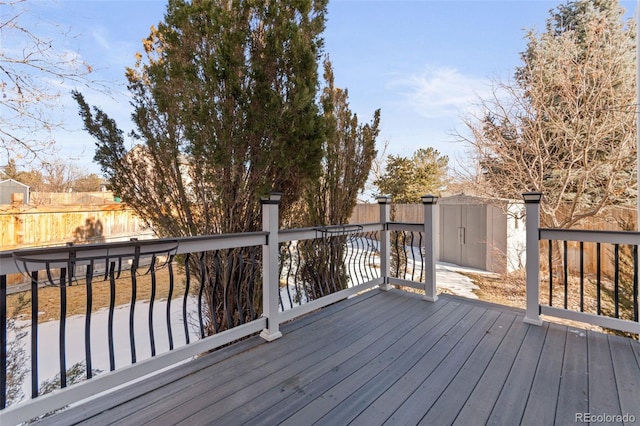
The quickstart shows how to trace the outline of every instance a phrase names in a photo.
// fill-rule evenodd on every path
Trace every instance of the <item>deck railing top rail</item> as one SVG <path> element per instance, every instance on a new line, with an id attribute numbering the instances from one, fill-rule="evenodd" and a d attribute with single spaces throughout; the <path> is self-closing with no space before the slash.
<path id="1" fill-rule="evenodd" d="M 330 225 L 323 227 L 310 227 L 290 229 L 281 229 L 278 234 L 280 242 L 284 242 L 298 240 L 303 240 L 317 238 L 319 229 L 323 229 L 329 232 L 338 231 L 341 229 L 345 229 L 345 226 L 353 226 L 351 225 Z M 356 224 L 359 228 L 359 232 L 364 232 L 362 233 L 380 231 L 384 229 L 384 224 L 379 222 L 377 223 Z"/>
<path id="2" fill-rule="evenodd" d="M 640 232 L 628 231 L 600 230 L 563 229 L 546 228 L 539 228 L 539 240 L 561 240 L 566 241 L 604 243 L 619 244 L 640 245 Z"/>
<path id="3" fill-rule="evenodd" d="M 268 232 L 262 231 L 235 233 L 158 239 L 140 240 L 133 239 L 129 241 L 91 244 L 71 245 L 21 249 L 17 250 L 0 251 L 0 275 L 5 275 L 22 272 L 16 262 L 15 257 L 44 260 L 66 261 L 72 257 L 85 259 L 132 255 L 149 253 L 157 251 L 164 251 L 171 246 L 175 246 L 173 250 L 175 254 L 184 254 L 205 251 L 229 249 L 262 245 L 267 244 Z"/>

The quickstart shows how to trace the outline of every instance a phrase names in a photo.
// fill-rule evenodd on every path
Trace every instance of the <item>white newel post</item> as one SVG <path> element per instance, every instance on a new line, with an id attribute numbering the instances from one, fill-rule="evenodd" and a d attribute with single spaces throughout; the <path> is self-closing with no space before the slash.
<path id="1" fill-rule="evenodd" d="M 539 295 L 539 205 L 542 197 L 542 193 L 538 192 L 528 192 L 522 194 L 525 203 L 526 225 L 526 312 L 523 322 L 535 325 L 542 325 L 543 321 L 540 318 Z"/>
<path id="2" fill-rule="evenodd" d="M 389 290 L 393 287 L 389 284 L 390 270 L 391 245 L 390 242 L 390 232 L 388 229 L 388 222 L 390 221 L 391 213 L 391 205 L 392 197 L 388 195 L 384 195 L 376 197 L 380 207 L 380 223 L 383 224 L 383 229 L 380 233 L 380 247 L 379 245 L 381 276 L 384 282 L 377 287 L 381 290 Z"/>
<path id="3" fill-rule="evenodd" d="M 278 238 L 279 226 L 279 204 L 283 193 L 272 192 L 261 198 L 262 209 L 263 231 L 268 232 L 268 237 L 267 244 L 263 246 L 263 316 L 267 318 L 267 328 L 263 329 L 260 336 L 268 341 L 272 341 L 283 336 L 279 329 L 279 308 L 278 303 L 279 281 L 279 242 Z"/>
<path id="4" fill-rule="evenodd" d="M 438 197 L 431 195 L 426 195 L 421 197 L 424 209 L 424 232 L 425 236 L 424 241 L 424 267 L 425 271 L 424 284 L 424 295 L 423 299 L 429 301 L 433 302 L 437 301 L 436 274 L 436 238 L 437 226 L 435 217 L 436 213 L 436 208 Z"/>

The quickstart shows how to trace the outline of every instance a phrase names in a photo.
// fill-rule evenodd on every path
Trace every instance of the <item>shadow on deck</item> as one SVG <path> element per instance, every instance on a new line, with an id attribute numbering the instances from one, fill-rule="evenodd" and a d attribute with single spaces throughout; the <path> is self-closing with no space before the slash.
<path id="1" fill-rule="evenodd" d="M 458 424 L 576 424 L 590 416 L 607 416 L 610 421 L 640 419 L 640 343 L 631 339 L 549 323 L 540 327 L 523 324 L 523 311 L 442 294 L 436 303 L 424 302 L 420 296 L 394 290 L 387 292 L 374 290 L 333 305 L 281 326 L 284 337 L 269 343 L 256 336 L 209 354 L 160 374 L 44 419 L 42 424 L 252 424 L 362 424 L 428 424 L 435 425 Z"/>

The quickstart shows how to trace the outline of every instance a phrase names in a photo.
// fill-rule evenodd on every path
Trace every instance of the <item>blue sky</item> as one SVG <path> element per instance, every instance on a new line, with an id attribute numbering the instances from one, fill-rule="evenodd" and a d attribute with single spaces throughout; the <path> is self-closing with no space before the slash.
<path id="1" fill-rule="evenodd" d="M 376 108 L 382 111 L 380 145 L 388 143 L 387 152 L 409 156 L 418 148 L 431 146 L 451 157 L 452 165 L 465 158 L 465 145 L 453 141 L 451 131 L 465 131 L 460 118 L 478 97 L 488 92 L 492 80 L 508 80 L 520 62 L 519 54 L 525 47 L 525 29 L 532 28 L 539 32 L 543 31 L 548 11 L 563 2 L 536 0 L 484 1 L 462 1 L 330 0 L 324 51 L 329 54 L 334 66 L 336 85 L 348 89 L 351 108 L 363 122 L 370 120 Z M 130 129 L 129 108 L 124 75 L 124 67 L 133 65 L 135 53 L 141 50 L 141 41 L 149 32 L 150 26 L 162 21 L 167 1 L 153 0 L 101 0 L 67 1 L 29 0 L 31 10 L 24 18 L 40 23 L 36 28 L 48 29 L 41 22 L 56 23 L 70 30 L 71 37 L 57 39 L 59 49 L 73 50 L 95 68 L 92 78 L 103 80 L 111 89 L 111 96 L 81 88 L 89 103 L 98 105 L 115 119 L 124 130 Z M 67 131 L 58 131 L 55 136 L 61 157 L 71 159 L 91 171 L 99 171 L 93 163 L 93 141 L 82 129 L 76 106 L 68 93 L 70 86 L 63 91 L 58 112 L 64 119 Z M 636 1 L 620 1 L 632 17 Z"/>

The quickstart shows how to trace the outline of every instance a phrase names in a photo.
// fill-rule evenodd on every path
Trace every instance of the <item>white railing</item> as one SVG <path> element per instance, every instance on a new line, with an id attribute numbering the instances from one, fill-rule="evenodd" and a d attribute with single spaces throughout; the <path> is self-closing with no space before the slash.
<path id="1" fill-rule="evenodd" d="M 278 196 L 263 200 L 263 232 L 155 240 L 135 241 L 94 245 L 0 252 L 0 323 L 4 324 L 0 333 L 1 346 L 4 350 L 0 353 L 0 366 L 6 379 L 8 335 L 7 330 L 7 275 L 18 273 L 27 274 L 33 299 L 31 314 L 31 346 L 27 350 L 35 376 L 31 383 L 32 399 L 6 408 L 6 380 L 0 382 L 0 396 L 3 408 L 0 412 L 0 424 L 15 424 L 24 422 L 191 358 L 197 355 L 259 332 L 269 342 L 281 336 L 280 324 L 376 286 L 384 290 L 391 289 L 390 283 L 425 288 L 425 299 L 436 300 L 433 244 L 433 204 L 425 204 L 425 224 L 398 224 L 389 222 L 390 198 L 380 200 L 381 219 L 379 223 L 302 229 L 280 230 L 278 224 Z M 39 396 L 37 375 L 38 365 L 38 315 L 37 296 L 41 286 L 54 286 L 64 299 L 69 289 L 76 285 L 85 285 L 89 294 L 98 270 L 114 295 L 116 291 L 116 275 L 129 268 L 132 293 L 129 303 L 129 330 L 115 330 L 113 317 L 117 307 L 112 300 L 109 307 L 109 352 L 113 352 L 114 334 L 129 334 L 131 361 L 118 366 L 113 353 L 109 372 L 93 376 L 90 326 L 92 311 L 88 301 L 84 337 L 88 380 L 59 389 L 49 394 Z M 261 258 L 257 263 L 260 271 L 262 291 L 262 311 L 249 316 L 247 321 L 241 321 L 206 337 L 202 305 L 204 283 L 210 281 L 214 273 L 204 262 L 217 264 L 227 258 L 227 271 L 250 255 L 241 254 L 229 260 L 228 255 L 232 250 L 250 248 L 252 257 L 261 246 Z M 357 277 L 328 288 L 324 294 L 285 309 L 281 284 L 283 266 L 281 261 L 283 245 L 338 241 L 342 245 L 346 239 L 344 261 L 359 262 Z M 178 328 L 184 327 L 184 343 L 175 342 L 164 352 L 154 346 L 160 333 L 154 329 L 159 315 L 153 316 L 154 308 L 148 308 L 147 334 L 153 348 L 151 357 L 143 360 L 136 348 L 141 339 L 134 336 L 134 317 L 140 312 L 139 303 L 156 304 L 161 296 L 141 301 L 135 291 L 137 272 L 144 264 L 155 282 L 156 266 L 161 258 L 166 265 L 173 265 L 176 258 L 180 258 L 187 285 L 182 296 L 183 314 Z M 423 247 L 416 251 L 427 272 L 420 275 L 421 285 L 403 278 L 391 277 L 392 232 L 423 232 Z M 61 375 L 65 374 L 68 342 L 83 336 L 66 336 L 66 305 L 60 312 L 58 350 Z M 199 318 L 199 327 L 191 340 L 186 329 L 188 303 Z M 195 297 L 189 289 L 189 269 L 192 264 L 201 267 L 193 275 L 191 288 L 200 284 L 200 290 Z M 166 311 L 167 333 L 171 336 L 173 327 L 168 305 Z M 228 318 L 240 316 L 244 308 L 237 307 Z M 347 265 L 345 270 L 353 272 L 355 267 Z M 171 291 L 167 297 L 167 305 L 171 304 Z M 42 273 L 28 275 L 40 268 Z M 151 293 L 155 295 L 155 283 Z M 141 260 L 147 255 L 146 263 Z"/>
<path id="2" fill-rule="evenodd" d="M 437 301 L 435 270 L 436 197 L 424 197 L 424 222 L 415 224 L 390 222 L 390 197 L 379 197 L 380 221 L 376 223 L 287 230 L 278 229 L 278 196 L 263 199 L 263 227 L 261 232 L 96 245 L 59 248 L 52 250 L 0 252 L 0 324 L 6 324 L 0 331 L 1 344 L 0 369 L 5 373 L 7 364 L 7 275 L 24 271 L 15 260 L 29 258 L 42 262 L 50 261 L 59 269 L 69 265 L 95 267 L 88 258 L 120 258 L 137 264 L 136 256 L 175 244 L 173 251 L 165 256 L 183 257 L 196 256 L 202 271 L 217 272 L 204 262 L 209 261 L 215 265 L 227 258 L 210 253 L 227 253 L 231 250 L 249 248 L 259 270 L 262 306 L 257 311 L 227 330 L 204 337 L 202 321 L 199 330 L 200 338 L 151 357 L 46 395 L 35 398 L 0 411 L 0 424 L 20 423 L 115 387 L 234 341 L 257 333 L 268 342 L 281 337 L 280 324 L 373 287 L 386 291 L 396 285 L 422 289 L 426 301 Z M 634 333 L 640 333 L 637 317 L 637 278 L 634 286 L 635 319 L 611 318 L 599 311 L 595 314 L 540 304 L 540 240 L 575 241 L 633 245 L 635 249 L 634 274 L 638 274 L 637 247 L 640 243 L 640 233 L 591 232 L 539 229 L 539 202 L 526 202 L 527 224 L 527 301 L 524 321 L 531 324 L 542 325 L 541 314 L 576 320 Z M 302 261 L 311 266 L 309 251 L 300 256 L 296 251 L 322 243 L 343 245 L 343 260 L 349 278 L 337 278 L 331 286 L 309 298 L 310 287 L 303 288 L 299 279 L 305 275 L 296 271 Z M 6 406 L 6 383 L 0 383 L 0 402 Z M 194 277 L 194 282 L 206 282 L 206 274 Z M 37 329 L 37 313 L 36 307 L 31 316 Z M 352 261 L 360 264 L 358 271 L 349 265 Z M 30 290 L 37 295 L 37 279 Z M 183 267 L 188 268 L 191 263 L 184 259 Z M 149 334 L 153 332 L 149 317 Z M 64 358 L 64 348 L 59 351 Z M 184 299 L 189 297 L 187 288 Z"/>
<path id="3" fill-rule="evenodd" d="M 246 320 L 239 320 L 215 334 L 206 336 L 205 325 L 211 322 L 202 309 L 204 292 L 193 294 L 189 291 L 189 280 L 194 287 L 205 282 L 206 273 L 185 273 L 179 277 L 187 282 L 182 294 L 171 295 L 178 288 L 177 276 L 171 268 L 174 263 L 188 270 L 189 256 L 204 258 L 233 250 L 267 245 L 268 232 L 254 232 L 241 234 L 144 241 L 17 251 L 0 255 L 0 319 L 4 325 L 0 331 L 3 351 L 0 356 L 2 401 L 6 405 L 7 349 L 12 330 L 7 330 L 7 275 L 25 272 L 31 279 L 30 292 L 31 320 L 20 326 L 29 335 L 22 355 L 29 368 L 31 399 L 0 411 L 0 424 L 18 424 L 139 378 L 255 333 L 267 328 L 268 319 L 257 311 Z M 38 294 L 50 287 L 60 299 L 59 321 L 39 325 Z M 39 395 L 41 363 L 57 356 L 59 364 L 58 372 L 61 388 L 49 394 Z M 66 313 L 71 304 L 65 301 L 67 294 L 81 286 L 86 305 L 84 319 L 79 321 Z M 66 387 L 68 361 L 78 356 L 86 369 L 86 381 Z M 111 300 L 105 315 L 92 310 L 92 295 L 100 286 L 107 286 Z M 142 275 L 138 273 L 142 268 L 151 281 L 151 296 L 143 297 L 136 294 L 136 286 Z M 169 267 L 169 294 L 157 295 L 159 275 Z M 115 294 L 131 291 L 126 306 L 115 306 Z M 97 366 L 102 354 L 108 354 L 108 364 Z M 124 286 L 116 275 L 128 275 Z M 193 315 L 196 330 L 187 329 Z M 95 374 L 93 368 L 110 370 L 103 374 Z M 234 306 L 234 312 L 247 310 Z M 257 295 L 248 304 L 262 298 Z M 165 269 L 158 267 L 161 258 Z M 107 342 L 97 340 L 106 335 Z M 182 264 L 173 260 L 182 257 Z"/>
<path id="4" fill-rule="evenodd" d="M 540 229 L 539 224 L 539 200 L 526 202 L 527 228 L 527 261 L 526 272 L 527 278 L 525 322 L 538 325 L 542 324 L 541 315 L 577 321 L 634 334 L 640 334 L 640 324 L 638 320 L 638 247 L 640 243 L 640 233 L 636 232 L 562 229 Z M 584 243 L 596 244 L 597 269 L 594 275 L 585 273 Z M 626 280 L 622 280 L 620 260 L 622 246 L 626 246 L 631 253 L 627 253 L 627 263 L 632 263 L 631 270 L 627 270 Z M 601 266 L 603 259 L 613 264 L 613 277 L 603 273 Z M 548 261 L 541 265 L 540 260 L 541 241 L 547 245 Z M 574 244 L 578 256 L 569 256 L 569 244 Z M 600 249 L 608 244 L 612 259 L 606 259 L 605 251 Z M 541 269 L 546 272 L 546 286 L 541 286 Z M 627 307 L 623 309 L 622 299 L 628 302 Z M 545 297 L 541 297 L 541 289 L 545 290 Z M 546 299 L 546 303 L 541 303 L 541 299 Z M 605 301 L 610 308 L 605 309 Z"/>

